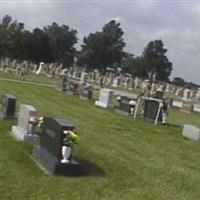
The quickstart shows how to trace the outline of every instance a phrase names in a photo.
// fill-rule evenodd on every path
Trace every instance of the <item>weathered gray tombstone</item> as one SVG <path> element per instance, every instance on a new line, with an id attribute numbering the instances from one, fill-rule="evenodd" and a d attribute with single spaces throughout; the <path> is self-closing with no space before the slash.
<path id="1" fill-rule="evenodd" d="M 70 162 L 66 163 L 62 163 L 62 148 L 63 142 L 65 135 L 64 136 L 64 131 L 73 131 L 76 127 L 69 122 L 63 119 L 53 118 L 49 117 L 45 117 L 43 121 L 42 128 L 42 132 L 40 135 L 40 141 L 39 145 L 35 146 L 34 150 L 33 151 L 33 156 L 48 172 L 49 173 L 53 175 L 60 175 L 73 176 L 80 175 L 80 170 L 79 163 L 72 158 L 74 157 L 71 157 Z"/>
<path id="2" fill-rule="evenodd" d="M 88 77 L 88 73 L 87 72 L 83 72 L 81 73 L 80 84 L 83 84 L 87 82 Z"/>
<path id="3" fill-rule="evenodd" d="M 79 95 L 78 88 L 79 88 L 79 84 L 73 83 L 69 83 L 67 90 L 67 93 L 70 95 L 74 95 L 75 96 Z"/>
<path id="4" fill-rule="evenodd" d="M 65 91 L 67 86 L 67 76 L 66 75 L 62 75 L 59 79 L 58 78 L 56 90 L 61 91 Z"/>
<path id="5" fill-rule="evenodd" d="M 32 142 L 34 142 L 38 140 L 38 136 L 35 132 L 35 123 L 34 125 L 31 119 L 36 118 L 37 118 L 37 113 L 36 109 L 32 106 L 30 105 L 26 105 L 22 104 L 20 108 L 18 119 L 18 125 L 16 126 L 12 126 L 12 132 L 16 139 L 23 141 Z"/>
<path id="6" fill-rule="evenodd" d="M 16 97 L 14 95 L 10 94 L 3 94 L 2 97 L 2 110 L 0 114 L 0 118 L 2 119 L 13 118 L 15 117 L 16 99 Z"/>
<path id="7" fill-rule="evenodd" d="M 80 99 L 85 100 L 87 101 L 92 99 L 93 91 L 92 92 L 92 87 L 90 86 L 85 86 L 80 94 Z"/>
<path id="8" fill-rule="evenodd" d="M 111 107 L 112 105 L 112 101 L 113 91 L 109 89 L 105 88 L 104 88 L 100 90 L 99 100 L 97 101 L 95 101 L 95 105 L 105 108 Z"/>
<path id="9" fill-rule="evenodd" d="M 195 98 L 196 100 L 200 100 L 200 88 L 198 88 L 197 93 L 196 91 Z"/>
<path id="10" fill-rule="evenodd" d="M 197 141 L 200 140 L 200 129 L 192 125 L 185 124 L 183 127 L 182 135 L 186 138 L 187 138 L 193 141 Z"/>

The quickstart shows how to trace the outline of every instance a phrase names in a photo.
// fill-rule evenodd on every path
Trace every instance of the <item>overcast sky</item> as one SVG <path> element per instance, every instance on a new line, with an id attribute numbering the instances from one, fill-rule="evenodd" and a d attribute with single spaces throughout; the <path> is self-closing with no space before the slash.
<path id="1" fill-rule="evenodd" d="M 200 5 L 200 1 L 174 1 L 170 0 L 150 1 L 135 1 L 117 0 L 108 1 L 104 0 L 100 1 L 89 1 L 83 0 L 75 1 L 41 1 L 37 0 L 33 1 L 26 0 L 0 0 L 1 4 L 1 8 L 0 13 L 2 17 L 7 14 L 11 15 L 13 19 L 16 19 L 20 22 L 25 23 L 25 28 L 31 30 L 36 27 L 40 27 L 41 28 L 54 22 L 69 25 L 70 27 L 78 30 L 79 43 L 84 36 L 101 29 L 105 23 L 109 22 L 109 20 L 114 19 L 121 23 L 121 26 L 124 31 L 124 39 L 126 43 L 126 48 L 125 50 L 136 55 L 141 55 L 144 48 L 150 40 L 162 39 L 165 46 L 168 50 L 167 55 L 174 67 L 171 78 L 178 76 L 183 78 L 187 81 L 191 81 L 200 84 Z"/>

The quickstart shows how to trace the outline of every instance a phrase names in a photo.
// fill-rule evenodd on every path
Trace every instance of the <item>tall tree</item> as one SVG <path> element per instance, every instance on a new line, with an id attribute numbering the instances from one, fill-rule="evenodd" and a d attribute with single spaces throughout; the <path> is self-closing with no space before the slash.
<path id="1" fill-rule="evenodd" d="M 48 34 L 50 41 L 50 46 L 52 50 L 53 61 L 60 62 L 67 64 L 65 65 L 70 65 L 73 61 L 75 50 L 74 46 L 77 41 L 77 35 L 76 37 L 77 31 L 73 29 L 71 29 L 65 25 L 60 26 L 56 23 L 51 23 L 53 24 L 44 28 L 45 32 Z"/>
<path id="2" fill-rule="evenodd" d="M 133 75 L 131 76 L 137 76 L 143 78 L 147 76 L 147 73 L 143 64 L 142 61 L 141 57 L 134 57 L 134 55 L 130 54 L 127 53 L 127 55 L 123 60 L 122 65 L 123 71 L 129 73 Z"/>
<path id="3" fill-rule="evenodd" d="M 119 65 L 121 64 L 122 59 L 124 55 L 123 49 L 125 45 L 124 41 L 122 37 L 123 36 L 123 32 L 121 28 L 120 27 L 120 23 L 115 22 L 117 21 L 112 20 L 103 27 L 102 31 L 97 31 L 99 32 L 89 34 L 89 36 L 85 37 L 84 37 L 83 41 L 82 50 L 79 59 L 79 63 L 82 64 L 87 65 L 87 67 L 92 68 L 97 68 L 104 72 L 108 66 Z"/>
<path id="4" fill-rule="evenodd" d="M 151 80 L 154 75 L 156 79 L 156 80 L 167 81 L 168 81 L 173 67 L 172 68 L 172 64 L 168 59 L 166 55 L 167 49 L 165 49 L 162 41 L 161 40 L 157 40 L 153 41 L 150 41 L 147 46 L 144 50 L 142 57 L 142 61 L 144 66 L 147 74 Z"/>
<path id="5" fill-rule="evenodd" d="M 48 62 L 52 61 L 52 54 L 50 46 L 49 37 L 47 33 L 46 33 L 42 30 L 38 28 L 36 28 L 33 30 L 32 37 L 32 49 L 31 47 L 32 55 L 32 60 L 39 62 L 43 61 L 44 62 Z"/>

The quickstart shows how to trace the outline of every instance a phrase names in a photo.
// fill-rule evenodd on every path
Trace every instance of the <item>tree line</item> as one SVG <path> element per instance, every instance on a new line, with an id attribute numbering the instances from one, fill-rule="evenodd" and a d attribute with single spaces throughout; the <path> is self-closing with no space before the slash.
<path id="1" fill-rule="evenodd" d="M 84 37 L 80 50 L 77 50 L 74 46 L 78 43 L 77 30 L 73 29 L 66 25 L 60 25 L 54 22 L 50 25 L 43 27 L 42 29 L 36 28 L 31 31 L 25 29 L 24 24 L 12 19 L 10 15 L 5 15 L 0 24 L 0 58 L 7 57 L 12 59 L 29 60 L 38 63 L 42 61 L 45 62 L 52 62 L 63 63 L 63 66 L 70 66 L 74 64 L 85 67 L 89 69 L 99 69 L 101 73 L 105 73 L 108 67 L 115 68 L 121 67 L 124 73 L 129 73 L 134 76 L 153 79 L 161 81 L 168 81 L 173 68 L 172 64 L 166 56 L 167 50 L 164 46 L 162 40 L 158 40 L 150 41 L 145 48 L 141 56 L 136 56 L 124 50 L 126 44 L 123 38 L 124 33 L 119 23 L 114 20 L 112 20 L 104 25 L 101 30 Z"/>

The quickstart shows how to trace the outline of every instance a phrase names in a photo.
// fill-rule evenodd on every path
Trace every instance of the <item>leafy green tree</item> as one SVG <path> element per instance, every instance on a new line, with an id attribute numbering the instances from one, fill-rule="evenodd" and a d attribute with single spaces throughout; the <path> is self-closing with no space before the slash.
<path id="1" fill-rule="evenodd" d="M 184 79 L 183 79 L 179 77 L 175 77 L 172 82 L 174 85 L 180 86 L 184 87 L 185 85 L 185 83 Z"/>
<path id="2" fill-rule="evenodd" d="M 156 40 L 154 41 L 150 41 L 147 46 L 144 50 L 142 57 L 142 62 L 145 68 L 146 72 L 148 75 L 151 80 L 155 74 L 156 81 L 157 80 L 164 81 L 168 81 L 173 67 L 172 68 L 172 64 L 168 59 L 166 55 L 167 49 L 165 49 L 162 41 L 160 40 Z"/>
<path id="3" fill-rule="evenodd" d="M 123 71 L 129 73 L 133 75 L 131 76 L 137 76 L 143 78 L 147 76 L 147 74 L 143 64 L 142 65 L 142 61 L 141 57 L 134 57 L 134 55 L 130 54 L 127 53 L 126 59 L 125 57 L 123 60 L 122 65 Z"/>
<path id="4" fill-rule="evenodd" d="M 122 37 L 123 36 L 123 32 L 121 28 L 120 27 L 120 23 L 115 22 L 117 21 L 112 20 L 103 27 L 102 31 L 97 31 L 99 32 L 89 34 L 89 36 L 85 37 L 84 36 L 82 48 L 79 58 L 79 64 L 85 65 L 89 68 L 97 68 L 99 69 L 104 73 L 107 67 L 115 65 L 120 65 L 123 58 L 125 54 L 124 55 L 123 48 L 126 46 Z"/>
<path id="5" fill-rule="evenodd" d="M 74 58 L 75 50 L 74 46 L 77 41 L 77 35 L 76 37 L 77 31 L 73 29 L 71 29 L 65 25 L 60 26 L 56 23 L 52 23 L 52 25 L 45 27 L 44 30 L 48 35 L 49 37 L 49 41 L 50 47 L 52 51 L 52 56 L 53 60 L 57 62 L 61 62 L 67 65 L 73 64 L 72 63 Z"/>
<path id="6" fill-rule="evenodd" d="M 29 41 L 32 44 L 31 46 L 30 53 L 32 54 L 31 59 L 37 62 L 41 62 L 41 61 L 45 62 L 49 62 L 52 61 L 52 54 L 50 46 L 49 37 L 47 33 L 46 33 L 42 30 L 38 28 L 36 28 L 33 30 L 32 37 L 31 36 L 30 40 L 26 40 L 28 41 L 24 43 L 28 45 Z M 28 38 L 28 35 L 27 36 Z"/>

